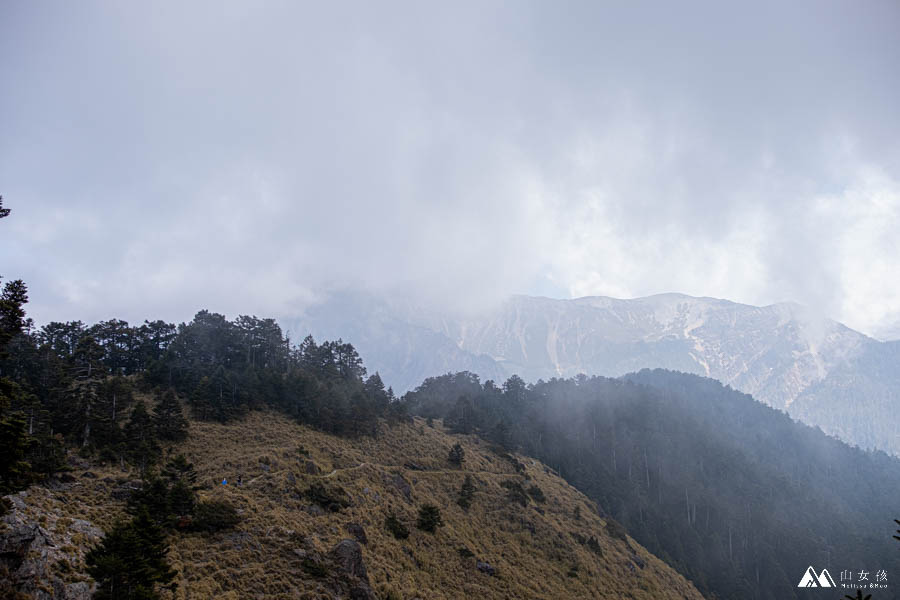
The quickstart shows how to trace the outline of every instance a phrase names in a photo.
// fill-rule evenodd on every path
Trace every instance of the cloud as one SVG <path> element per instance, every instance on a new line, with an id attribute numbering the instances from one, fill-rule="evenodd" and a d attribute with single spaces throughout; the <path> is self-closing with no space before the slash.
<path id="1" fill-rule="evenodd" d="M 185 4 L 22 4 L 5 6 L 0 21 L 0 65 L 6 86 L 0 101 L 0 190 L 14 215 L 2 223 L 0 273 L 26 279 L 32 290 L 31 314 L 39 320 L 106 317 L 187 319 L 198 308 L 289 317 L 331 288 L 346 287 L 405 293 L 459 308 L 480 308 L 510 293 L 641 295 L 671 290 L 759 304 L 796 299 L 871 333 L 897 324 L 900 254 L 890 232 L 898 229 L 896 201 L 900 170 L 900 114 L 896 110 L 900 12 L 894 3 L 873 3 L 865 13 L 842 3 L 761 3 L 738 14 L 710 2 L 678 6 L 570 4 L 565 11 L 544 3 L 362 4 L 304 5 L 276 2 L 252 8 L 244 3 Z"/>

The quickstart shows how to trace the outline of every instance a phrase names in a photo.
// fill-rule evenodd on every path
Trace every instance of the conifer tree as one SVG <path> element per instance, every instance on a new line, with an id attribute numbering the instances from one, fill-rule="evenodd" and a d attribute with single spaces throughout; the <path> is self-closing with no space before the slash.
<path id="1" fill-rule="evenodd" d="M 434 534 L 438 527 L 443 526 L 443 523 L 439 507 L 429 504 L 427 504 L 422 506 L 419 512 L 416 527 L 421 530 Z"/>
<path id="2" fill-rule="evenodd" d="M 156 435 L 160 440 L 175 441 L 182 441 L 187 435 L 188 423 L 183 414 L 181 406 L 176 397 L 173 389 L 169 388 L 159 399 L 155 409 L 153 420 Z"/>
<path id="3" fill-rule="evenodd" d="M 125 435 L 127 447 L 127 454 L 131 462 L 140 468 L 142 475 L 157 460 L 161 452 L 154 434 L 152 418 L 144 403 L 140 401 L 134 406 L 129 420 L 125 427 Z"/>
<path id="4" fill-rule="evenodd" d="M 209 377 L 202 377 L 190 396 L 190 400 L 193 410 L 194 416 L 202 420 L 206 420 L 212 418 L 213 408 L 213 389 Z"/>
<path id="5" fill-rule="evenodd" d="M 196 481 L 197 475 L 193 464 L 188 462 L 186 458 L 183 454 L 179 454 L 175 457 L 167 462 L 163 470 L 163 476 L 172 482 L 180 481 L 184 481 L 193 486 Z"/>
<path id="6" fill-rule="evenodd" d="M 14 492 L 27 486 L 32 479 L 30 463 L 26 461 L 26 456 L 29 446 L 25 417 L 20 413 L 13 413 L 5 416 L 0 415 L 0 496 Z"/>
<path id="7" fill-rule="evenodd" d="M 140 510 L 132 521 L 118 524 L 106 535 L 101 544 L 90 551 L 86 557 L 89 573 L 99 585 L 94 598 L 100 600 L 153 600 L 160 598 L 159 588 L 171 583 L 176 574 L 167 562 L 168 547 L 164 530 L 150 516 L 146 510 Z"/>

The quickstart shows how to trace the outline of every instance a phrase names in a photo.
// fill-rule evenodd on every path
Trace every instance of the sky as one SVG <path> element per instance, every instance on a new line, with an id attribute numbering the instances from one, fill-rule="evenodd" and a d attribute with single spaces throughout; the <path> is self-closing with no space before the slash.
<path id="1" fill-rule="evenodd" d="M 477 311 L 515 292 L 564 298 L 598 294 L 626 298 L 671 291 L 756 304 L 795 301 L 876 337 L 900 339 L 900 4 L 892 0 L 765 2 L 327 2 L 86 2 L 0 0 L 0 192 L 11 215 L 0 223 L 0 275 L 24 279 L 30 288 L 29 314 L 39 323 L 68 319 L 189 320 L 198 309 L 289 318 L 336 288 L 412 295 L 438 305 Z"/>

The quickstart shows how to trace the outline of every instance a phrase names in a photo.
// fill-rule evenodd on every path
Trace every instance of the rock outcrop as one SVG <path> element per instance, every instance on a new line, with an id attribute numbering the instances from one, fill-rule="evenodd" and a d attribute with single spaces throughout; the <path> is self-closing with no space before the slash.
<path id="1" fill-rule="evenodd" d="M 0 597 L 14 597 L 18 594 L 26 595 L 38 600 L 90 600 L 96 585 L 84 572 L 84 557 L 88 549 L 103 537 L 103 532 L 88 521 L 64 517 L 54 510 L 29 506 L 29 491 L 25 491 L 5 497 L 13 507 L 3 518 L 0 527 Z"/>

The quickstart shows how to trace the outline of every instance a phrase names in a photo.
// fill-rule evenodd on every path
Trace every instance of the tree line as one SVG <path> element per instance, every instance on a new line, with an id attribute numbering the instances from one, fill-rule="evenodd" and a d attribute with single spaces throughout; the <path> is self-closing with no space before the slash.
<path id="1" fill-rule="evenodd" d="M 132 464 L 143 472 L 160 458 L 160 444 L 182 440 L 188 428 L 181 406 L 186 403 L 196 418 L 226 422 L 255 409 L 274 408 L 316 428 L 339 435 L 378 435 L 378 419 L 404 420 L 404 407 L 376 373 L 369 376 L 354 346 L 341 340 L 318 343 L 309 336 L 294 346 L 274 320 L 243 316 L 230 321 L 222 315 L 202 310 L 188 323 L 177 325 L 151 320 L 135 327 L 117 318 L 88 326 L 79 321 L 53 322 L 37 329 L 21 310 L 28 297 L 23 283 L 8 283 L 4 292 L 4 311 L 13 314 L 4 321 L 5 351 L 1 358 L 4 447 L 4 463 L 8 472 L 0 471 L 0 488 L 10 490 L 25 483 L 30 477 L 48 474 L 62 467 L 65 448 L 72 447 L 103 460 Z M 135 398 L 149 395 L 155 399 L 149 404 Z"/>

